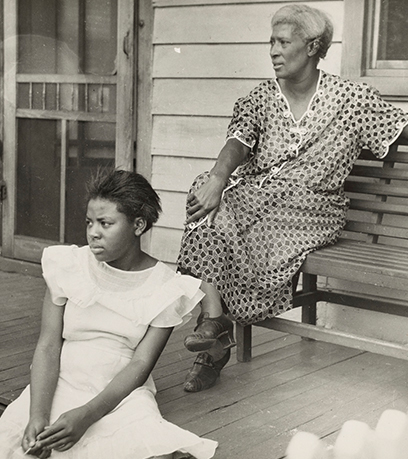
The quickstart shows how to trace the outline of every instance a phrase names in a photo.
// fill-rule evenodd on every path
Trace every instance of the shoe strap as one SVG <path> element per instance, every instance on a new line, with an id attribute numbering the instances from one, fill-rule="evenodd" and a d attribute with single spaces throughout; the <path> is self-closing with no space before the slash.
<path id="1" fill-rule="evenodd" d="M 194 362 L 194 364 L 198 364 L 209 367 L 214 368 L 214 362 L 213 357 L 209 354 L 205 352 L 198 354 Z"/>

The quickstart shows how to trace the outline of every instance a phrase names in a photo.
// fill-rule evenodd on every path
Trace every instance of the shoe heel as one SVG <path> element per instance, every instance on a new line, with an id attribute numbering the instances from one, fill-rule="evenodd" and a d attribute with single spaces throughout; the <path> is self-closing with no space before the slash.
<path id="1" fill-rule="evenodd" d="M 233 334 L 233 330 L 228 331 L 227 329 L 220 337 L 219 335 L 218 339 L 222 345 L 225 350 L 233 348 L 236 344 Z"/>

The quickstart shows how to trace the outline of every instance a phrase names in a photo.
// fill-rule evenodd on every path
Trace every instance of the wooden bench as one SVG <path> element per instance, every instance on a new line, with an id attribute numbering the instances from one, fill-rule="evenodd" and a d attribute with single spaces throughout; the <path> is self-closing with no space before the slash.
<path id="1" fill-rule="evenodd" d="M 293 308 L 302 307 L 302 322 L 279 318 L 268 319 L 253 325 L 298 335 L 307 338 L 325 341 L 391 356 L 408 359 L 408 346 L 326 328 L 316 325 L 316 305 L 320 301 L 402 316 L 408 316 L 408 141 L 400 140 L 391 146 L 388 155 L 379 161 L 368 151 L 364 149 L 345 184 L 346 191 L 351 200 L 347 224 L 339 241 L 335 244 L 309 254 L 301 269 L 302 279 L 302 288 L 294 294 Z M 236 328 L 237 342 L 237 359 L 243 362 L 251 360 L 251 326 L 242 327 L 238 323 Z M 365 284 L 360 293 L 350 293 L 343 290 L 319 286 L 318 277 L 356 283 L 360 285 Z M 376 295 L 371 295 L 370 286 L 376 290 Z M 390 292 L 396 292 L 395 299 L 390 298 Z"/>

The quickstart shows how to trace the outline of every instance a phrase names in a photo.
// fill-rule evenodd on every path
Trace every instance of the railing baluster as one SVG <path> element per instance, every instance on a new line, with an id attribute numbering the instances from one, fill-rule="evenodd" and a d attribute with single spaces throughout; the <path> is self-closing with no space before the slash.
<path id="1" fill-rule="evenodd" d="M 100 112 L 103 112 L 103 105 L 104 101 L 103 94 L 103 90 L 104 86 L 103 83 L 101 83 L 100 88 Z"/>
<path id="2" fill-rule="evenodd" d="M 66 212 L 66 176 L 68 156 L 69 140 L 68 120 L 64 119 L 61 122 L 61 146 L 60 183 L 60 214 L 59 237 L 59 243 L 64 243 L 65 242 Z"/>
<path id="3" fill-rule="evenodd" d="M 45 110 L 46 108 L 46 83 L 43 83 L 42 86 L 42 109 Z"/>
<path id="4" fill-rule="evenodd" d="M 56 108 L 58 112 L 60 109 L 60 83 L 57 83 L 56 94 Z"/>
<path id="5" fill-rule="evenodd" d="M 33 107 L 33 84 L 31 81 L 29 84 L 29 108 L 32 109 Z"/>

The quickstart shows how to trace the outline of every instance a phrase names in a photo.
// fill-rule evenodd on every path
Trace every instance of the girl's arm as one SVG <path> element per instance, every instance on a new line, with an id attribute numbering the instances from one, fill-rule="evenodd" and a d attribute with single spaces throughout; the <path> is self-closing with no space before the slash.
<path id="1" fill-rule="evenodd" d="M 144 384 L 153 369 L 171 334 L 173 328 L 161 328 L 149 327 L 148 331 L 138 346 L 132 359 L 126 367 L 115 376 L 105 389 L 85 405 L 65 413 L 48 429 L 39 435 L 40 446 L 55 449 L 59 451 L 65 451 L 72 447 L 82 436 L 89 427 L 112 410 L 127 396 L 134 390 Z"/>
<path id="2" fill-rule="evenodd" d="M 22 444 L 23 449 L 26 450 L 35 444 L 37 435 L 43 431 L 44 427 L 49 426 L 49 419 L 54 393 L 58 379 L 60 362 L 60 354 L 63 340 L 62 337 L 64 307 L 53 304 L 48 288 L 43 303 L 41 329 L 39 339 L 35 350 L 31 372 L 30 393 L 31 397 L 30 408 L 30 419 L 24 434 Z"/>
<path id="3" fill-rule="evenodd" d="M 230 176 L 234 170 L 248 158 L 250 148 L 234 138 L 230 138 L 222 149 L 215 165 L 211 171 L 208 181 L 199 188 L 195 193 L 191 193 L 187 199 L 187 212 L 189 216 L 186 221 L 186 224 L 193 222 L 209 214 L 209 224 L 211 224 L 218 209 L 224 189 Z"/>

